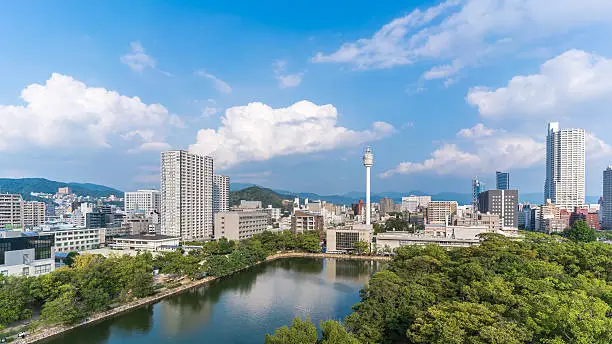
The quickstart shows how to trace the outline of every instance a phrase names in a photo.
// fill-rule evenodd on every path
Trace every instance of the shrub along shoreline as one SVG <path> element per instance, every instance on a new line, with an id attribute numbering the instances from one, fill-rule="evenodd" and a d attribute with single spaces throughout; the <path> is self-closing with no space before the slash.
<path id="1" fill-rule="evenodd" d="M 68 331 L 76 327 L 87 325 L 144 305 L 156 302 L 164 298 L 201 285 L 263 262 L 282 258 L 306 256 L 316 258 L 361 258 L 356 256 L 320 254 L 319 232 L 308 232 L 294 236 L 290 232 L 274 233 L 266 232 L 239 243 L 225 240 L 206 242 L 201 250 L 191 250 L 187 255 L 180 251 L 163 253 L 154 258 L 147 251 L 132 257 L 127 255 L 106 257 L 88 254 L 76 256 L 72 266 L 60 268 L 49 274 L 36 277 L 0 277 L 0 327 L 19 320 L 29 319 L 36 312 L 40 312 L 40 318 L 31 322 L 28 328 L 35 333 L 18 343 L 32 343 Z M 162 274 L 176 277 L 163 284 L 155 282 L 153 272 L 155 268 Z M 176 283 L 185 277 L 189 278 L 188 283 Z M 367 259 L 390 259 L 387 257 L 367 257 Z M 286 251 L 296 252 L 279 253 Z"/>

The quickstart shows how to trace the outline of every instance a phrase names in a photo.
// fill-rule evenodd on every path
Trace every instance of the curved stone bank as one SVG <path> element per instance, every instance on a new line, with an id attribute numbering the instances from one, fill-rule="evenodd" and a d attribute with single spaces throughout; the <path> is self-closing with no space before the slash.
<path id="1" fill-rule="evenodd" d="M 149 304 L 155 303 L 167 297 L 178 294 L 190 289 L 198 287 L 217 279 L 217 277 L 205 277 L 203 279 L 187 283 L 179 287 L 173 289 L 165 290 L 155 295 L 136 300 L 127 304 L 112 309 L 105 312 L 97 313 L 89 317 L 85 320 L 75 325 L 68 326 L 60 325 L 48 328 L 37 332 L 23 339 L 18 339 L 12 342 L 20 344 L 34 343 L 54 337 L 82 326 L 87 326 Z M 288 252 L 272 255 L 266 258 L 266 262 L 286 258 L 298 258 L 302 257 L 309 258 L 327 258 L 346 259 L 384 261 L 389 261 L 392 257 L 380 256 L 360 256 L 336 254 Z"/>

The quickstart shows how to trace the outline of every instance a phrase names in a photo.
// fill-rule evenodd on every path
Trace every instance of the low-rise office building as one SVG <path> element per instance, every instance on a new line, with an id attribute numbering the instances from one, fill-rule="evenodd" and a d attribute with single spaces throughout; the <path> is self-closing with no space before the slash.
<path id="1" fill-rule="evenodd" d="M 176 249 L 179 245 L 180 241 L 180 237 L 175 237 L 156 234 L 146 234 L 142 235 L 131 235 L 115 238 L 113 243 L 108 246 L 114 249 L 136 250 L 157 251 L 161 251 L 165 250 L 165 247 L 173 247 Z"/>
<path id="2" fill-rule="evenodd" d="M 67 228 L 65 229 L 53 229 L 49 232 L 55 235 L 55 248 L 57 252 L 74 252 L 100 248 L 105 242 L 106 228 Z"/>
<path id="3" fill-rule="evenodd" d="M 306 231 L 312 231 L 314 230 L 322 232 L 324 228 L 324 218 L 320 215 L 314 214 L 309 212 L 301 211 L 295 211 L 291 218 L 292 225 L 291 226 L 291 231 L 294 233 L 302 233 Z"/>
<path id="4" fill-rule="evenodd" d="M 39 276 L 50 272 L 55 269 L 54 254 L 54 236 L 49 234 L 44 235 L 30 232 L 6 231 L 0 231 L 0 274 L 8 276 Z"/>
<path id="5" fill-rule="evenodd" d="M 214 215 L 214 227 L 215 229 L 214 238 L 217 239 L 224 237 L 230 240 L 241 240 L 249 238 L 256 234 L 263 232 L 269 228 L 269 215 L 263 211 L 233 211 L 229 212 L 219 212 Z"/>
<path id="6" fill-rule="evenodd" d="M 372 225 L 356 224 L 355 225 L 343 227 L 327 229 L 326 232 L 326 252 L 331 253 L 346 253 L 355 250 L 354 244 L 360 241 L 368 243 L 371 247 L 373 232 Z"/>
<path id="7" fill-rule="evenodd" d="M 421 246 L 431 244 L 436 244 L 445 247 L 466 247 L 480 244 L 479 243 L 479 238 L 474 238 L 470 239 L 464 238 L 463 239 L 449 238 L 441 235 L 437 236 L 433 236 L 424 234 L 416 234 L 408 232 L 387 232 L 383 233 L 379 233 L 375 238 L 377 252 L 387 252 L 392 251 L 402 246 L 413 245 L 419 245 Z"/>

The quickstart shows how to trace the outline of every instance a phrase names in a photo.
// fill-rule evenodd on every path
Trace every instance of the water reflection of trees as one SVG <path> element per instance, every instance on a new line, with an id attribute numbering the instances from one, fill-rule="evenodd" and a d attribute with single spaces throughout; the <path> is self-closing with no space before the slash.
<path id="1" fill-rule="evenodd" d="M 240 294 L 248 294 L 251 290 L 256 281 L 257 277 L 266 271 L 266 265 L 262 265 L 253 267 L 229 276 L 221 278 L 203 286 L 169 298 L 161 302 L 159 306 L 162 310 L 159 315 L 162 319 L 162 325 L 167 334 L 172 335 L 180 333 L 186 333 L 198 331 L 201 327 L 207 325 L 211 319 L 214 307 L 225 293 L 236 291 Z"/>
<path id="2" fill-rule="evenodd" d="M 92 325 L 78 328 L 62 336 L 50 340 L 45 344 L 72 344 L 76 343 L 83 344 L 98 344 L 107 343 L 114 328 L 121 330 L 123 336 L 127 336 L 135 332 L 141 333 L 148 332 L 152 329 L 153 323 L 153 305 L 147 305 L 147 306 L 136 309 L 118 317 L 111 318 Z"/>
<path id="3" fill-rule="evenodd" d="M 298 273 L 319 274 L 323 271 L 324 267 L 324 259 L 302 258 L 288 258 L 284 259 L 280 259 L 269 264 L 273 267 L 279 267 L 283 269 Z"/>

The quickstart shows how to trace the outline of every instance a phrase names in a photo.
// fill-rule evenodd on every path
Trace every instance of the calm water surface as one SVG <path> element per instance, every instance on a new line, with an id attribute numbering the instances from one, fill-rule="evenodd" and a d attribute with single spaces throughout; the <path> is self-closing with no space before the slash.
<path id="1" fill-rule="evenodd" d="M 293 258 L 278 260 L 260 265 L 177 296 L 170 297 L 156 304 L 141 308 L 91 326 L 80 328 L 60 337 L 50 340 L 47 344 L 117 344 L 121 343 L 136 344 L 181 343 L 189 344 L 202 343 L 263 343 L 265 335 L 284 325 L 289 325 L 294 316 L 309 316 L 315 324 L 328 319 L 341 320 L 351 312 L 351 306 L 359 301 L 359 291 L 373 273 L 379 269 L 382 263 L 354 260 Z"/>

